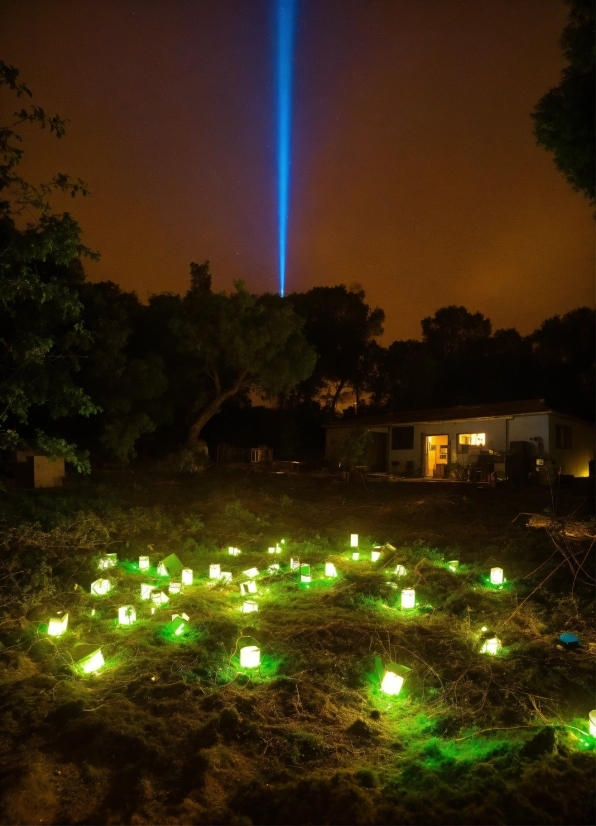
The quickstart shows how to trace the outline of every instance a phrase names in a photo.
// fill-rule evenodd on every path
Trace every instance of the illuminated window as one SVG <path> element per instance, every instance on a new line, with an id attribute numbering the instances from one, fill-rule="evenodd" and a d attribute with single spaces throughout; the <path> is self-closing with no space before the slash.
<path id="1" fill-rule="evenodd" d="M 555 447 L 558 449 L 572 449 L 572 431 L 571 427 L 560 425 L 555 425 Z"/>
<path id="2" fill-rule="evenodd" d="M 463 445 L 484 446 L 486 443 L 486 433 L 474 433 L 472 434 L 458 434 L 458 444 Z"/>

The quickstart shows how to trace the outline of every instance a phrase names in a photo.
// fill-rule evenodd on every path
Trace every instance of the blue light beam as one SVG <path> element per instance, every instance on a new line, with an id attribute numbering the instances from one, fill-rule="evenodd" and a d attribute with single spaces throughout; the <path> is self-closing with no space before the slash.
<path id="1" fill-rule="evenodd" d="M 280 295 L 285 296 L 287 236 L 289 205 L 291 150 L 291 109 L 292 87 L 292 63 L 296 7 L 296 0 L 276 0 L 277 4 L 277 126 L 278 194 L 279 254 L 279 275 Z"/>

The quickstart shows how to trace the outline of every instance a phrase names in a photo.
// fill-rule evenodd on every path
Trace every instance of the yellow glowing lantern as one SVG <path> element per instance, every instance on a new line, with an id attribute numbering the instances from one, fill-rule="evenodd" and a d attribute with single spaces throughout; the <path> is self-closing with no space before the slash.
<path id="1" fill-rule="evenodd" d="M 248 600 L 243 603 L 242 608 L 242 612 L 245 613 L 258 612 L 258 605 L 256 601 Z"/>
<path id="2" fill-rule="evenodd" d="M 352 555 L 352 560 L 354 561 L 358 561 L 359 559 L 360 553 L 358 552 L 353 552 Z"/>
<path id="3" fill-rule="evenodd" d="M 459 566 L 459 561 L 457 560 L 452 560 L 447 563 L 448 567 L 452 572 L 456 572 L 458 570 Z"/>
<path id="4" fill-rule="evenodd" d="M 292 571 L 298 569 L 300 566 L 300 561 L 296 559 L 290 558 L 290 570 Z"/>
<path id="5" fill-rule="evenodd" d="M 375 562 L 379 560 L 381 555 L 381 550 L 379 549 L 375 549 L 371 551 L 371 562 Z"/>
<path id="6" fill-rule="evenodd" d="M 151 598 L 152 593 L 156 586 L 149 584 L 141 584 L 140 589 L 140 598 L 143 600 L 147 600 Z"/>
<path id="7" fill-rule="evenodd" d="M 499 639 L 491 632 L 485 632 L 486 636 L 479 653 L 482 653 L 492 655 L 496 655 L 501 648 L 501 643 Z"/>
<path id="8" fill-rule="evenodd" d="M 220 564 L 211 564 L 209 567 L 209 579 L 214 579 L 219 580 L 221 573 L 221 568 Z"/>
<path id="9" fill-rule="evenodd" d="M 255 645 L 251 645 L 249 646 L 245 646 L 240 649 L 240 665 L 244 668 L 254 668 L 260 666 L 260 649 Z"/>
<path id="10" fill-rule="evenodd" d="M 182 569 L 183 565 L 179 559 L 175 554 L 171 554 L 159 563 L 157 571 L 160 576 L 165 576 L 172 577 L 179 573 Z"/>
<path id="11" fill-rule="evenodd" d="M 335 567 L 334 563 L 329 562 L 325 562 L 325 576 L 330 577 L 336 577 L 337 575 L 336 567 Z"/>
<path id="12" fill-rule="evenodd" d="M 250 580 L 240 585 L 241 595 L 244 596 L 248 594 L 257 592 L 257 586 L 255 580 Z"/>
<path id="13" fill-rule="evenodd" d="M 111 589 L 111 584 L 109 580 L 105 579 L 98 579 L 92 583 L 90 591 L 92 595 L 102 596 L 108 593 Z"/>
<path id="14" fill-rule="evenodd" d="M 176 636 L 180 636 L 188 630 L 188 615 L 180 615 L 174 614 L 172 617 L 172 621 L 166 624 L 165 628 L 167 633 Z"/>
<path id="15" fill-rule="evenodd" d="M 498 567 L 493 567 L 495 568 L 491 568 L 490 575 L 490 580 L 491 584 L 496 585 L 503 584 L 504 580 L 503 573 L 503 569 Z"/>
<path id="16" fill-rule="evenodd" d="M 596 710 L 590 711 L 588 716 L 589 722 L 589 732 L 591 736 L 596 737 Z"/>
<path id="17" fill-rule="evenodd" d="M 77 666 L 83 673 L 88 674 L 98 671 L 105 663 L 100 647 L 91 644 L 83 643 L 79 643 L 74 647 L 73 658 Z"/>
<path id="18" fill-rule="evenodd" d="M 154 591 L 151 595 L 151 599 L 155 606 L 160 606 L 166 604 L 169 600 L 169 598 L 165 592 L 161 591 Z"/>
<path id="19" fill-rule="evenodd" d="M 171 594 L 180 594 L 182 585 L 181 582 L 170 582 L 168 588 L 168 593 Z"/>
<path id="20" fill-rule="evenodd" d="M 278 563 L 274 563 L 268 567 L 268 573 L 274 575 L 274 574 L 278 574 L 280 571 L 280 566 Z"/>
<path id="21" fill-rule="evenodd" d="M 139 569 L 142 571 L 148 570 L 150 566 L 150 561 L 148 556 L 139 556 Z"/>
<path id="22" fill-rule="evenodd" d="M 182 585 L 193 585 L 193 570 L 187 568 L 182 570 L 181 575 Z"/>
<path id="23" fill-rule="evenodd" d="M 351 534 L 350 541 L 350 545 L 353 549 L 358 547 L 358 534 Z"/>
<path id="24" fill-rule="evenodd" d="M 232 580 L 232 572 L 230 572 L 222 571 L 220 575 L 220 582 L 224 583 L 225 584 L 230 583 Z"/>
<path id="25" fill-rule="evenodd" d="M 252 579 L 253 579 L 258 576 L 259 572 L 259 570 L 255 567 L 253 567 L 243 571 L 243 573 L 247 578 Z"/>
<path id="26" fill-rule="evenodd" d="M 403 565 L 399 564 L 396 567 L 395 572 L 394 572 L 397 577 L 401 577 L 406 576 L 407 572 L 406 568 Z"/>
<path id="27" fill-rule="evenodd" d="M 300 567 L 300 575 L 302 583 L 311 583 L 311 578 L 310 565 L 308 564 L 302 564 Z"/>
<path id="28" fill-rule="evenodd" d="M 415 589 L 403 589 L 401 593 L 401 605 L 402 609 L 411 609 L 415 608 Z"/>
<path id="29" fill-rule="evenodd" d="M 404 678 L 391 671 L 386 671 L 381 683 L 381 691 L 386 694 L 391 695 L 396 695 L 400 692 L 404 682 Z"/>
<path id="30" fill-rule="evenodd" d="M 66 613 L 61 617 L 56 617 L 50 618 L 48 625 L 48 635 L 53 636 L 61 636 L 67 630 L 68 622 L 68 613 Z"/>
<path id="31" fill-rule="evenodd" d="M 107 554 L 99 560 L 98 567 L 100 570 L 107 569 L 117 566 L 118 558 L 116 553 L 110 553 L 112 554 Z"/>
<path id="32" fill-rule="evenodd" d="M 237 556 L 242 552 L 237 548 L 233 547 L 229 547 L 228 549 L 229 555 L 233 556 Z"/>
<path id="33" fill-rule="evenodd" d="M 118 608 L 118 621 L 119 625 L 132 625 L 136 620 L 136 609 L 132 606 L 128 605 L 126 606 L 122 606 Z"/>

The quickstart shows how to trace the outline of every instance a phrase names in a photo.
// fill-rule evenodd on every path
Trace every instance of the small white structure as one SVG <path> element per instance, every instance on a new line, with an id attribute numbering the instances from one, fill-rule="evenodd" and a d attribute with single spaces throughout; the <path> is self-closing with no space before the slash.
<path id="1" fill-rule="evenodd" d="M 170 595 L 174 594 L 179 594 L 181 593 L 182 583 L 180 582 L 170 582 L 168 588 L 168 592 Z"/>
<path id="2" fill-rule="evenodd" d="M 381 553 L 380 547 L 379 549 L 375 549 L 371 551 L 371 560 L 372 562 L 376 562 L 380 559 Z"/>
<path id="3" fill-rule="evenodd" d="M 221 568 L 220 564 L 210 564 L 209 569 L 209 579 L 214 579 L 219 581 L 221 573 Z"/>
<path id="4" fill-rule="evenodd" d="M 352 553 L 352 560 L 354 561 L 358 561 L 360 556 L 360 552 L 356 551 Z"/>
<path id="5" fill-rule="evenodd" d="M 252 579 L 253 579 L 259 575 L 259 571 L 255 566 L 251 568 L 243 571 L 243 573 L 247 578 Z"/>
<path id="6" fill-rule="evenodd" d="M 248 594 L 253 594 L 257 592 L 257 586 L 255 580 L 250 580 L 240 584 L 241 595 L 244 596 Z"/>
<path id="7" fill-rule="evenodd" d="M 144 571 L 148 570 L 150 566 L 150 561 L 148 556 L 139 556 L 139 570 Z"/>
<path id="8" fill-rule="evenodd" d="M 73 660 L 79 670 L 86 674 L 94 673 L 100 669 L 105 663 L 103 656 L 101 652 L 101 647 L 92 644 L 84 643 L 79 643 L 75 645 L 73 652 Z"/>
<path id="9" fill-rule="evenodd" d="M 502 585 L 504 581 L 503 569 L 499 567 L 493 567 L 490 572 L 490 581 L 492 585 Z"/>
<path id="10" fill-rule="evenodd" d="M 297 559 L 290 558 L 290 570 L 293 571 L 299 568 L 300 566 L 300 561 Z"/>
<path id="11" fill-rule="evenodd" d="M 596 737 L 596 710 L 589 711 L 589 732 L 591 736 Z"/>
<path id="12" fill-rule="evenodd" d="M 480 650 L 481 653 L 492 655 L 496 655 L 501 648 L 501 643 L 499 639 L 495 636 L 489 636 L 484 642 Z"/>
<path id="13" fill-rule="evenodd" d="M 404 682 L 404 678 L 397 674 L 391 671 L 385 671 L 381 684 L 381 691 L 386 694 L 391 695 L 396 695 L 400 692 Z"/>
<path id="14" fill-rule="evenodd" d="M 401 608 L 407 610 L 415 608 L 415 589 L 403 589 L 401 593 Z"/>
<path id="15" fill-rule="evenodd" d="M 220 582 L 225 584 L 229 584 L 232 580 L 232 572 L 222 571 L 220 575 Z"/>
<path id="16" fill-rule="evenodd" d="M 155 591 L 151 593 L 151 599 L 154 605 L 159 606 L 163 605 L 169 602 L 169 598 L 165 592 L 161 591 Z"/>
<path id="17" fill-rule="evenodd" d="M 69 613 L 65 613 L 62 617 L 54 617 L 50 618 L 48 625 L 48 636 L 61 636 L 67 630 Z"/>
<path id="18" fill-rule="evenodd" d="M 399 564 L 396 567 L 395 572 L 394 572 L 397 577 L 401 577 L 406 576 L 407 572 L 406 568 L 403 565 Z"/>
<path id="19" fill-rule="evenodd" d="M 150 599 L 153 592 L 156 586 L 151 584 L 143 583 L 140 587 L 140 596 L 141 600 L 146 600 Z"/>
<path id="20" fill-rule="evenodd" d="M 63 487 L 65 478 L 65 462 L 64 458 L 51 459 L 46 452 L 40 449 L 35 448 L 28 450 L 16 450 L 14 467 L 15 487 L 20 488 L 42 488 Z"/>
<path id="21" fill-rule="evenodd" d="M 302 564 L 300 567 L 300 575 L 301 583 L 311 583 L 311 572 L 309 564 Z"/>
<path id="22" fill-rule="evenodd" d="M 160 576 L 165 576 L 172 577 L 180 573 L 183 568 L 183 566 L 176 554 L 171 554 L 159 563 L 157 571 Z"/>
<path id="23" fill-rule="evenodd" d="M 118 607 L 118 621 L 119 625 L 124 625 L 128 626 L 133 624 L 136 620 L 136 611 L 134 607 L 130 605 Z"/>
<path id="24" fill-rule="evenodd" d="M 193 585 L 193 569 L 184 568 L 181 573 L 181 580 L 183 585 Z"/>
<path id="25" fill-rule="evenodd" d="M 351 534 L 350 539 L 350 545 L 353 549 L 358 547 L 358 538 L 359 540 L 358 534 Z"/>
<path id="26" fill-rule="evenodd" d="M 245 613 L 258 612 L 258 603 L 252 600 L 248 600 L 243 603 L 242 608 L 242 612 Z"/>
<path id="27" fill-rule="evenodd" d="M 237 556 L 241 553 L 240 549 L 233 547 L 228 547 L 229 555 L 233 556 Z"/>
<path id="28" fill-rule="evenodd" d="M 458 569 L 460 564 L 458 560 L 452 560 L 447 562 L 448 567 L 452 572 L 456 572 Z"/>
<path id="29" fill-rule="evenodd" d="M 117 553 L 111 553 L 105 555 L 101 557 L 98 563 L 98 569 L 103 570 L 115 567 L 118 561 Z"/>
<path id="30" fill-rule="evenodd" d="M 329 562 L 325 562 L 325 576 L 328 577 L 336 577 L 337 575 L 337 571 L 335 566 L 334 563 Z"/>
<path id="31" fill-rule="evenodd" d="M 260 666 L 260 649 L 254 645 L 245 646 L 240 649 L 240 665 L 244 668 L 254 668 Z"/>
<path id="32" fill-rule="evenodd" d="M 111 582 L 106 579 L 98 579 L 91 584 L 90 593 L 95 596 L 102 596 L 107 594 L 111 589 Z"/>

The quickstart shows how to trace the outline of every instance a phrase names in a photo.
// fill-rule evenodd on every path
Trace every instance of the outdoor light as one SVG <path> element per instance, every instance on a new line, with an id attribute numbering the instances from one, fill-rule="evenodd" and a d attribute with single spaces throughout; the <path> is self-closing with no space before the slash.
<path id="1" fill-rule="evenodd" d="M 596 737 L 596 710 L 590 711 L 588 716 L 589 722 L 589 731 L 591 736 Z"/>
<path id="2" fill-rule="evenodd" d="M 401 593 L 401 609 L 411 609 L 415 608 L 415 589 L 403 589 Z"/>
<path id="3" fill-rule="evenodd" d="M 240 584 L 241 595 L 244 596 L 250 593 L 257 593 L 257 586 L 255 580 L 250 580 Z"/>
<path id="4" fill-rule="evenodd" d="M 230 583 L 232 580 L 232 573 L 223 571 L 220 575 L 220 582 L 224 583 L 225 584 Z"/>
<path id="5" fill-rule="evenodd" d="M 229 555 L 233 556 L 237 556 L 241 553 L 240 549 L 233 547 L 228 547 Z"/>
<path id="6" fill-rule="evenodd" d="M 394 572 L 397 577 L 401 577 L 405 576 L 407 572 L 406 568 L 403 565 L 399 564 L 396 567 L 395 572 Z"/>
<path id="7" fill-rule="evenodd" d="M 109 580 L 105 579 L 98 579 L 91 584 L 90 593 L 93 595 L 101 596 L 107 594 L 111 589 L 111 584 Z"/>
<path id="8" fill-rule="evenodd" d="M 155 586 L 150 584 L 141 584 L 140 588 L 141 594 L 141 600 L 147 600 L 151 598 L 152 591 L 155 589 Z"/>
<path id="9" fill-rule="evenodd" d="M 280 565 L 276 563 L 274 563 L 268 567 L 268 573 L 273 575 L 274 574 L 278 574 L 280 571 Z"/>
<path id="10" fill-rule="evenodd" d="M 98 566 L 99 570 L 111 568 L 116 566 L 118 561 L 117 554 L 112 552 L 111 554 L 107 554 L 99 560 Z"/>
<path id="11" fill-rule="evenodd" d="M 311 583 L 311 578 L 310 565 L 308 564 L 302 564 L 300 567 L 300 575 L 302 583 Z"/>
<path id="12" fill-rule="evenodd" d="M 381 684 L 381 691 L 386 694 L 391 695 L 396 695 L 400 692 L 404 682 L 404 678 L 391 671 L 385 671 Z"/>
<path id="13" fill-rule="evenodd" d="M 350 541 L 350 545 L 353 549 L 358 547 L 358 534 L 351 534 Z"/>
<path id="14" fill-rule="evenodd" d="M 290 560 L 290 570 L 292 571 L 298 569 L 300 566 L 300 561 L 298 560 L 294 560 L 292 557 Z"/>
<path id="15" fill-rule="evenodd" d="M 221 573 L 221 568 L 220 564 L 211 564 L 209 567 L 209 579 L 214 579 L 219 580 Z"/>
<path id="16" fill-rule="evenodd" d="M 172 621 L 166 624 L 166 630 L 170 633 L 176 636 L 180 636 L 188 630 L 188 626 L 187 617 L 179 615 L 173 615 Z"/>
<path id="17" fill-rule="evenodd" d="M 180 594 L 181 592 L 181 582 L 170 582 L 168 588 L 168 593 L 171 594 Z"/>
<path id="18" fill-rule="evenodd" d="M 504 580 L 503 575 L 503 569 L 498 567 L 493 567 L 495 568 L 491 568 L 490 575 L 490 580 L 491 584 L 496 585 L 503 584 Z"/>
<path id="19" fill-rule="evenodd" d="M 336 567 L 335 567 L 334 563 L 329 562 L 325 562 L 325 576 L 330 577 L 336 577 L 337 575 Z"/>
<path id="20" fill-rule="evenodd" d="M 159 606 L 165 604 L 169 601 L 169 598 L 164 591 L 156 591 L 151 594 L 151 599 L 155 605 Z"/>
<path id="21" fill-rule="evenodd" d="M 139 569 L 143 571 L 149 569 L 150 565 L 150 561 L 148 556 L 139 556 Z"/>
<path id="22" fill-rule="evenodd" d="M 457 560 L 452 560 L 447 563 L 448 567 L 451 571 L 456 572 L 459 567 L 459 561 Z"/>
<path id="23" fill-rule="evenodd" d="M 68 621 L 68 613 L 66 613 L 61 617 L 56 617 L 50 618 L 48 625 L 48 635 L 53 636 L 59 636 L 63 634 L 67 629 Z"/>
<path id="24" fill-rule="evenodd" d="M 479 652 L 491 655 L 496 655 L 499 651 L 501 647 L 501 641 L 494 635 L 487 638 L 484 642 Z"/>
<path id="25" fill-rule="evenodd" d="M 181 575 L 182 585 L 193 585 L 193 570 L 187 568 L 182 570 Z"/>
<path id="26" fill-rule="evenodd" d="M 353 552 L 352 555 L 352 560 L 354 561 L 358 561 L 360 556 L 359 552 Z"/>
<path id="27" fill-rule="evenodd" d="M 259 574 L 259 570 L 255 567 L 251 568 L 243 571 L 243 574 L 250 579 L 254 579 Z"/>
<path id="28" fill-rule="evenodd" d="M 172 577 L 181 571 L 183 567 L 182 563 L 175 554 L 171 554 L 160 562 L 157 570 L 159 575 Z"/>
<path id="29" fill-rule="evenodd" d="M 254 645 L 246 646 L 240 649 L 240 665 L 244 668 L 254 668 L 260 666 L 260 649 Z"/>
<path id="30" fill-rule="evenodd" d="M 105 663 L 103 656 L 101 653 L 101 648 L 91 644 L 84 643 L 80 643 L 75 646 L 73 658 L 78 668 L 82 670 L 85 674 L 90 674 L 100 669 Z"/>
<path id="31" fill-rule="evenodd" d="M 372 551 L 371 552 L 371 561 L 374 562 L 378 561 L 381 555 L 381 551 L 380 548 Z"/>
<path id="32" fill-rule="evenodd" d="M 118 625 L 132 625 L 136 620 L 136 612 L 133 606 L 128 605 L 126 606 L 122 606 L 118 608 Z"/>
<path id="33" fill-rule="evenodd" d="M 258 605 L 256 601 L 248 600 L 243 603 L 242 608 L 242 612 L 245 613 L 258 612 Z"/>

